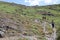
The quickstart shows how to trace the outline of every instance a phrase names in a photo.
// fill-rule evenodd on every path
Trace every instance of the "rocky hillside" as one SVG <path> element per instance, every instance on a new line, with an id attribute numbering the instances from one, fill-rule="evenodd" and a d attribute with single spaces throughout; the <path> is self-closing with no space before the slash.
<path id="1" fill-rule="evenodd" d="M 59 31 L 60 31 L 60 27 L 59 26 L 60 26 L 60 22 L 59 21 L 60 21 L 59 17 L 60 18 L 60 4 L 57 5 L 49 5 L 49 6 L 25 6 L 25 5 L 15 4 L 16 3 L 0 2 L 0 27 L 3 28 L 3 30 L 5 30 L 5 34 L 6 34 L 5 36 L 7 35 L 7 36 L 11 36 L 12 34 L 11 33 L 15 34 L 15 35 L 20 35 L 20 34 L 23 34 L 23 35 L 28 35 L 28 36 L 31 36 L 31 35 L 38 35 L 42 37 L 39 37 L 38 39 L 41 39 L 42 40 L 46 39 L 44 38 L 44 32 L 43 32 L 43 28 L 42 28 L 43 26 L 42 26 L 42 21 L 44 21 L 42 18 L 43 16 L 46 16 L 48 22 L 51 23 L 52 20 L 54 20 L 55 23 L 55 26 L 57 30 L 57 37 L 59 35 L 60 32 Z M 52 28 L 49 26 L 49 24 L 47 25 L 47 28 L 48 28 L 47 30 L 49 31 L 50 34 L 52 32 Z M 6 32 L 7 31 L 7 32 Z M 7 34 L 6 33 L 7 33 Z"/>

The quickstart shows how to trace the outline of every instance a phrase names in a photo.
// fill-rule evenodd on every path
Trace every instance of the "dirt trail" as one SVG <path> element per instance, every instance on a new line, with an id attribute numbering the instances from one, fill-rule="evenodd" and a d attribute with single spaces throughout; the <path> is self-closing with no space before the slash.
<path id="1" fill-rule="evenodd" d="M 15 37 L 10 37 L 0 38 L 0 40 L 18 40 L 20 38 L 17 36 L 13 36 Z"/>
<path id="2" fill-rule="evenodd" d="M 29 36 L 19 35 L 23 38 L 27 38 L 29 40 L 37 40 L 36 36 Z"/>
<path id="3" fill-rule="evenodd" d="M 45 34 L 45 36 L 46 40 L 56 40 L 56 28 L 52 28 L 53 31 L 51 35 L 46 33 L 48 33 L 46 30 L 47 21 L 46 23 L 45 21 L 42 25 L 43 27 L 43 31 Z M 50 24 L 50 26 L 51 26 L 51 25 Z"/>
<path id="4" fill-rule="evenodd" d="M 0 40 L 18 40 L 20 38 L 25 38 L 29 40 L 36 40 L 38 39 L 34 36 L 29 36 L 19 35 L 21 36 L 16 36 L 10 37 L 0 38 Z"/>
<path id="5" fill-rule="evenodd" d="M 54 31 L 51 35 L 47 34 L 49 35 L 45 34 L 45 38 L 48 40 L 56 40 L 56 29 L 54 27 L 53 31 Z"/>

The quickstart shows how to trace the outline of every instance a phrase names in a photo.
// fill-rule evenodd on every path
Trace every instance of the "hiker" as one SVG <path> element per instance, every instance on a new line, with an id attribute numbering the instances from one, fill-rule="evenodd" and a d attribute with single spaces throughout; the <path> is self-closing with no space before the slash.
<path id="1" fill-rule="evenodd" d="M 54 21 L 52 19 L 52 23 L 51 24 L 53 29 L 54 27 Z"/>
<path id="2" fill-rule="evenodd" d="M 46 30 L 46 25 L 47 21 L 46 23 L 46 17 L 44 15 L 42 18 L 43 22 L 42 20 L 43 32 L 47 31 Z"/>

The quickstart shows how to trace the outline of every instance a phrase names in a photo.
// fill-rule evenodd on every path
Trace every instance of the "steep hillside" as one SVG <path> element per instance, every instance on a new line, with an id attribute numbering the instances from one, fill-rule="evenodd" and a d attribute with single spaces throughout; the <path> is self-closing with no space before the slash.
<path id="1" fill-rule="evenodd" d="M 41 23 L 43 21 L 45 21 L 41 19 L 43 18 L 41 17 L 46 16 L 48 22 L 51 23 L 52 20 L 54 20 L 56 29 L 57 29 L 57 35 L 59 35 L 60 31 L 59 33 L 60 29 L 60 26 L 59 28 L 60 24 L 60 18 L 59 20 L 60 16 L 60 4 L 56 5 L 42 6 L 27 6 L 13 3 L 1 2 L 0 3 L 0 27 L 4 27 L 2 26 L 7 27 L 5 26 L 11 27 L 12 30 L 8 29 L 10 30 L 7 30 L 7 33 L 9 36 L 8 32 L 13 31 L 11 32 L 15 32 L 16 29 L 16 33 L 19 33 L 25 35 L 31 35 L 29 36 L 33 35 L 37 35 L 42 36 L 38 39 L 44 40 L 45 39 L 44 36 L 43 29 Z M 52 31 L 52 29 L 49 25 L 48 23 L 47 28 L 49 29 L 47 29 L 49 32 L 50 34 Z"/>

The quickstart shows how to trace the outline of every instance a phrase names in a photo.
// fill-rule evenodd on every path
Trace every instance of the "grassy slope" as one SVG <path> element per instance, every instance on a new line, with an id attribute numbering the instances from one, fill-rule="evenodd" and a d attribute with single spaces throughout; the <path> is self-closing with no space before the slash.
<path id="1" fill-rule="evenodd" d="M 1 17 L 5 17 L 10 19 L 14 21 L 16 21 L 17 24 L 20 24 L 20 21 L 26 29 L 31 30 L 32 30 L 33 33 L 37 35 L 37 34 L 41 35 L 42 34 L 43 36 L 42 28 L 40 24 L 34 22 L 33 20 L 36 19 L 40 19 L 38 20 L 42 19 L 42 16 L 44 15 L 42 15 L 38 12 L 43 11 L 50 12 L 55 15 L 53 16 L 47 16 L 49 15 L 46 16 L 49 22 L 53 19 L 55 22 L 57 30 L 59 29 L 60 24 L 59 20 L 60 21 L 59 17 L 60 19 L 60 5 L 56 5 L 48 6 L 40 6 L 42 7 L 38 6 L 30 7 L 22 5 L 19 5 L 12 3 L 0 2 L 0 14 L 3 14 L 1 15 L 3 16 L 0 15 L 0 17 Z M 18 27 L 18 26 L 17 25 L 17 27 Z"/>

